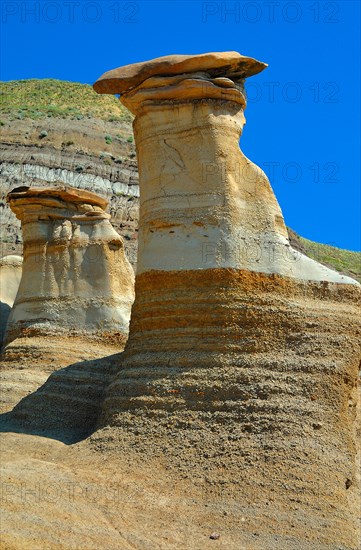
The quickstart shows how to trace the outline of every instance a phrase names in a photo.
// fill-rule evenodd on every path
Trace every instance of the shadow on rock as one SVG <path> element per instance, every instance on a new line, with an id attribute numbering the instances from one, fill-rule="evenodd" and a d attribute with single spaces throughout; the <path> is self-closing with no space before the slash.
<path id="1" fill-rule="evenodd" d="M 23 398 L 10 412 L 0 415 L 0 432 L 13 432 L 52 438 L 67 444 L 73 444 L 89 436 L 94 429 L 99 415 L 104 398 L 106 389 L 115 373 L 119 368 L 121 352 L 101 359 L 78 362 L 52 373 L 45 383 L 36 391 Z"/>
<path id="2" fill-rule="evenodd" d="M 0 302 L 0 349 L 2 347 L 6 330 L 8 318 L 10 314 L 11 308 L 8 304 L 4 302 Z"/>

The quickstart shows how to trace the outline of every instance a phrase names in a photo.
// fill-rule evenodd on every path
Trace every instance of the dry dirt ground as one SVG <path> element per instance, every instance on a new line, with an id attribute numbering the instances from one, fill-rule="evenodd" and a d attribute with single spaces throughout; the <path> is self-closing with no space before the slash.
<path id="1" fill-rule="evenodd" d="M 132 455 L 101 453 L 92 451 L 86 441 L 71 446 L 50 438 L 22 434 L 4 433 L 1 438 L 2 460 L 2 550 L 104 549 L 109 550 L 146 549 L 233 550 L 300 549 L 341 550 L 344 546 L 322 543 L 322 523 L 316 532 L 308 532 L 307 524 L 304 526 L 303 541 L 281 533 L 263 533 L 262 518 L 236 494 L 231 498 L 219 495 L 210 495 L 201 479 L 196 484 L 171 474 L 155 460 L 148 459 L 146 464 Z"/>
<path id="2" fill-rule="evenodd" d="M 308 549 L 339 549 L 347 547 L 323 544 L 317 535 L 322 533 L 304 533 L 303 543 L 289 535 L 262 532 L 262 520 L 253 509 L 247 506 L 235 494 L 233 499 L 208 494 L 207 489 L 200 480 L 197 484 L 175 477 L 156 462 L 149 459 L 146 464 L 133 456 L 112 455 L 93 452 L 86 442 L 70 445 L 48 438 L 22 434 L 2 433 L 2 550 L 79 549 L 85 550 L 96 549 L 116 550 L 139 549 L 215 549 L 219 550 Z"/>
<path id="3" fill-rule="evenodd" d="M 103 455 L 91 452 L 84 443 L 72 446 L 50 439 L 28 435 L 8 433 L 3 435 L 2 443 L 3 491 L 3 549 L 130 549 L 211 548 L 224 549 L 259 549 L 258 518 L 242 506 L 242 502 L 224 502 L 222 498 L 205 501 L 202 486 L 196 487 L 187 482 L 169 477 L 166 472 L 155 463 L 142 464 L 132 462 L 129 457 Z M 247 523 L 253 525 L 254 535 L 245 535 L 243 526 Z M 220 536 L 218 540 L 209 538 L 215 533 Z"/>

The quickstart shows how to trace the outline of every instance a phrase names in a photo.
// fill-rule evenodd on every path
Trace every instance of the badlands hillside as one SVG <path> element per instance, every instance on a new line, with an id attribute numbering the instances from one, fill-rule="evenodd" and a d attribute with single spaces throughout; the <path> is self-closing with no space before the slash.
<path id="1" fill-rule="evenodd" d="M 134 267 L 136 261 L 137 231 L 139 200 L 139 192 L 136 155 L 132 129 L 132 115 L 122 105 L 116 97 L 96 94 L 90 85 L 46 79 L 0 82 L 1 163 L 0 168 L 0 256 L 22 253 L 22 240 L 19 222 L 11 211 L 5 200 L 6 195 L 12 188 L 22 185 L 44 186 L 65 184 L 95 192 L 109 199 L 113 226 L 123 236 L 128 257 Z M 298 250 L 329 267 L 361 281 L 361 254 L 310 241 L 300 237 L 288 227 L 292 245 Z"/>

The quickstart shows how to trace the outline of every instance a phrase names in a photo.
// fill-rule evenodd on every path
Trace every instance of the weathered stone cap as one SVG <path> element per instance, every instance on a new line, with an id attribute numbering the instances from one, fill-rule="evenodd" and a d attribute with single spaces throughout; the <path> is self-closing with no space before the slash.
<path id="1" fill-rule="evenodd" d="M 51 187 L 34 187 L 23 186 L 12 189 L 7 196 L 7 200 L 9 203 L 18 199 L 29 199 L 29 203 L 33 199 L 52 198 L 75 204 L 84 203 L 105 209 L 107 207 L 108 203 L 107 199 L 103 198 L 92 192 L 65 186 Z"/>
<path id="2" fill-rule="evenodd" d="M 93 87 L 96 92 L 102 94 L 121 94 L 137 86 L 150 77 L 157 76 L 169 76 L 179 74 L 192 73 L 202 71 L 209 73 L 211 77 L 245 78 L 255 75 L 264 70 L 268 65 L 253 58 L 244 56 L 237 52 L 230 51 L 228 52 L 215 52 L 196 55 L 173 55 L 156 58 L 152 60 L 128 65 L 106 72 L 94 83 Z"/>

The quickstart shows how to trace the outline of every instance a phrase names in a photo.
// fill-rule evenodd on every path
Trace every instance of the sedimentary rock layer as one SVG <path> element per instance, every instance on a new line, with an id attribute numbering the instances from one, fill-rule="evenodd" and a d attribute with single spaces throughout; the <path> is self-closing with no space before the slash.
<path id="1" fill-rule="evenodd" d="M 104 211 L 108 201 L 92 193 L 63 187 L 58 188 L 17 188 L 8 195 L 10 206 L 22 223 L 24 246 L 24 256 L 23 271 L 18 293 L 8 323 L 7 338 L 8 342 L 22 335 L 54 333 L 93 334 L 103 337 L 114 336 L 124 340 L 127 334 L 131 306 L 133 299 L 133 271 L 124 253 L 123 241 L 110 224 L 109 215 Z"/>

